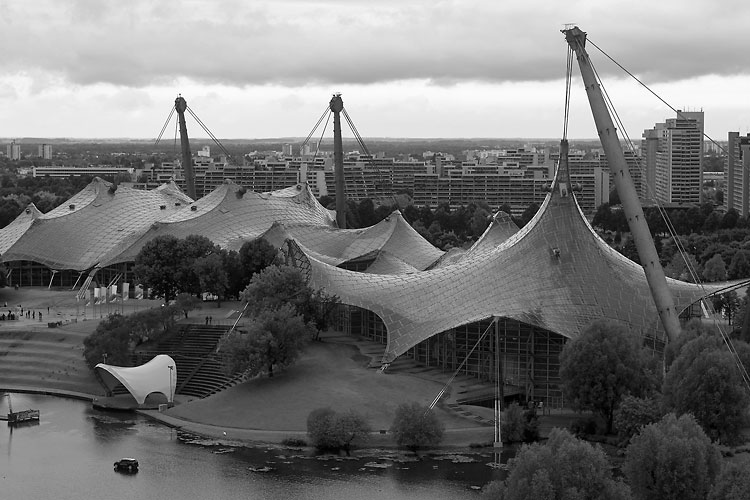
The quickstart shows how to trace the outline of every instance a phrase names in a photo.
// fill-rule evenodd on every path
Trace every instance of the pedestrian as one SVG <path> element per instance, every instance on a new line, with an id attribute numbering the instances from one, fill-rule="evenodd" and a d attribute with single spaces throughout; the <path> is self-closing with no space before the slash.
<path id="1" fill-rule="evenodd" d="M 47 311 L 49 315 L 50 308 L 48 305 L 47 310 Z"/>
<path id="2" fill-rule="evenodd" d="M 208 325 L 209 323 L 209 316 L 206 316 L 205 319 L 205 324 Z"/>
<path id="3" fill-rule="evenodd" d="M 40 311 L 39 316 L 39 320 L 41 323 L 42 319 L 42 314 Z"/>
<path id="4" fill-rule="evenodd" d="M 212 316 L 209 316 L 209 324 L 212 324 L 213 320 Z"/>
<path id="5" fill-rule="evenodd" d="M 32 313 L 32 319 L 36 319 L 36 313 L 34 310 Z"/>

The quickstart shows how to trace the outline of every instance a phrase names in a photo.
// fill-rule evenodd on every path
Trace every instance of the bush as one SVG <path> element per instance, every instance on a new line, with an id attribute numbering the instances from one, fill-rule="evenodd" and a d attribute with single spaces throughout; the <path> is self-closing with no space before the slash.
<path id="1" fill-rule="evenodd" d="M 330 408 L 321 408 L 313 410 L 308 416 L 307 421 L 307 433 L 313 446 L 319 450 L 338 450 L 338 441 L 335 435 L 335 428 L 336 412 Z"/>
<path id="2" fill-rule="evenodd" d="M 593 417 L 588 417 L 575 420 L 571 425 L 571 432 L 577 437 L 582 437 L 590 435 L 593 435 L 597 433 L 597 420 Z"/>
<path id="3" fill-rule="evenodd" d="M 712 487 L 721 465 L 721 455 L 692 415 L 684 415 L 678 418 L 673 414 L 668 414 L 658 422 L 644 427 L 627 448 L 623 471 L 627 478 L 635 498 L 643 500 L 704 500 Z"/>
<path id="4" fill-rule="evenodd" d="M 308 443 L 304 439 L 293 437 L 282 439 L 281 444 L 284 446 L 293 448 L 306 447 Z"/>
<path id="5" fill-rule="evenodd" d="M 444 426 L 432 410 L 415 402 L 402 404 L 397 408 L 395 417 L 390 429 L 393 434 L 398 445 L 405 447 L 415 453 L 420 447 L 437 445 L 443 440 Z"/>
<path id="6" fill-rule="evenodd" d="M 355 443 L 367 441 L 371 430 L 370 426 L 364 417 L 351 410 L 341 416 L 330 408 L 321 408 L 312 411 L 309 415 L 307 421 L 307 431 L 313 446 L 322 451 L 335 451 L 344 450 L 348 456 Z"/>
<path id="7" fill-rule="evenodd" d="M 509 443 L 520 442 L 523 440 L 525 419 L 524 418 L 523 411 L 517 403 L 511 403 L 504 412 L 504 417 L 501 426 L 501 432 L 503 441 Z"/>

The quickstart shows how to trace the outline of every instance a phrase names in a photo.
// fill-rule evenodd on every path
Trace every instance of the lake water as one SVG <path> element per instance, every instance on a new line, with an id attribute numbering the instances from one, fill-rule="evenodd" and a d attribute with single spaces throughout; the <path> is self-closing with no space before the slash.
<path id="1" fill-rule="evenodd" d="M 492 452 L 431 457 L 417 461 L 408 455 L 390 450 L 356 451 L 354 458 L 312 455 L 306 451 L 273 447 L 251 448 L 205 440 L 179 432 L 132 413 L 105 412 L 93 409 L 87 402 L 35 395 L 12 394 L 14 410 L 40 409 L 40 423 L 11 427 L 0 421 L 0 499 L 145 499 L 330 499 L 424 499 L 437 500 L 479 498 L 476 489 L 504 473 L 490 465 L 498 459 Z M 140 472 L 132 475 L 113 472 L 113 461 L 123 457 L 134 457 L 140 461 Z M 0 412 L 7 412 L 7 399 L 0 400 Z M 267 472 L 253 471 L 263 467 L 272 468 Z"/>

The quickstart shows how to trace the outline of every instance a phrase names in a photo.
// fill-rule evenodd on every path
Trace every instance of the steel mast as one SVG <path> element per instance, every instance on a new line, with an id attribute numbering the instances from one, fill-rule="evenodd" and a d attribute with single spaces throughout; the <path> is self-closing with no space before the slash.
<path id="1" fill-rule="evenodd" d="M 340 115 L 343 108 L 343 101 L 339 93 L 333 95 L 329 105 L 330 110 L 334 116 L 334 163 L 335 181 L 336 203 L 336 218 L 338 227 L 341 229 L 346 229 L 346 207 L 344 174 L 343 161 L 343 149 L 341 129 Z"/>
<path id="2" fill-rule="evenodd" d="M 571 49 L 575 52 L 601 143 L 606 154 L 610 169 L 614 176 L 614 183 L 622 204 L 628 224 L 634 240 L 660 319 L 669 341 L 674 341 L 680 333 L 678 314 L 670 291 L 640 203 L 628 169 L 627 163 L 613 122 L 605 102 L 588 55 L 585 49 L 586 34 L 577 27 L 562 30 Z"/>
<path id="3" fill-rule="evenodd" d="M 184 113 L 187 109 L 187 104 L 185 100 L 182 96 L 178 96 L 175 101 L 175 110 L 177 111 L 180 131 L 183 171 L 185 176 L 187 193 L 191 199 L 196 200 L 195 178 L 193 169 L 192 158 Z"/>

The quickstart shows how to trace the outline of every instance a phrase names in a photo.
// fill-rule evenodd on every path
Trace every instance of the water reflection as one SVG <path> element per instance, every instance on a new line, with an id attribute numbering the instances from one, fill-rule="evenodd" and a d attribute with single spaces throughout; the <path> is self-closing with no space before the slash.
<path id="1" fill-rule="evenodd" d="M 126 496 L 130 499 L 174 498 L 195 499 L 214 498 L 229 499 L 264 498 L 286 500 L 293 498 L 315 499 L 346 498 L 361 500 L 373 498 L 412 499 L 457 499 L 477 497 L 476 488 L 505 473 L 489 466 L 495 459 L 493 452 L 449 455 L 423 460 L 389 450 L 358 451 L 356 457 L 313 456 L 305 451 L 273 447 L 249 448 L 232 443 L 218 443 L 174 430 L 128 413 L 110 413 L 92 409 L 88 403 L 57 398 L 14 394 L 14 406 L 40 408 L 41 418 L 37 425 L 0 429 L 0 473 L 3 498 L 118 498 Z M 113 473 L 112 463 L 123 457 L 134 457 L 140 461 L 140 473 L 131 475 Z"/>

